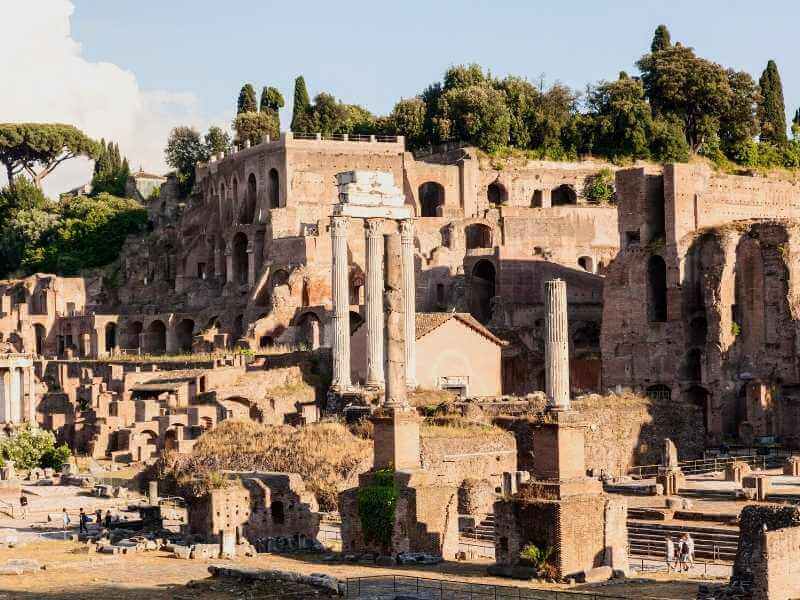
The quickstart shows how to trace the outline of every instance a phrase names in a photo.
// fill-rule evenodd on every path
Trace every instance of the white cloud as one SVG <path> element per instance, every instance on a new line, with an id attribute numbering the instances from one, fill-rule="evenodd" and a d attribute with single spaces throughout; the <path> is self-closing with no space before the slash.
<path id="1" fill-rule="evenodd" d="M 174 125 L 189 124 L 204 130 L 209 122 L 202 117 L 197 96 L 188 92 L 141 90 L 133 73 L 109 62 L 91 62 L 82 56 L 81 45 L 71 37 L 70 19 L 75 6 L 68 0 L 14 0 L 3 11 L 4 20 L 11 26 L 3 28 L 5 52 L 0 53 L 0 120 L 6 122 L 38 121 L 74 124 L 92 137 L 111 139 L 117 142 L 135 170 L 140 166 L 149 171 L 163 172 L 167 169 L 163 156 L 163 149 L 169 131 Z M 77 159 L 65 162 L 45 180 L 46 193 L 53 195 L 86 182 L 91 176 L 90 162 Z"/>

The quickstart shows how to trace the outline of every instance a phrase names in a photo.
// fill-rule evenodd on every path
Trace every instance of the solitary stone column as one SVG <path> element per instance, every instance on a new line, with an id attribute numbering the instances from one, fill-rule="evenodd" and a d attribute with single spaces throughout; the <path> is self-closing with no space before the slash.
<path id="1" fill-rule="evenodd" d="M 566 410 L 570 409 L 569 388 L 569 366 L 568 343 L 569 338 L 567 312 L 566 283 L 558 278 L 545 282 L 545 327 L 546 331 L 545 348 L 546 391 L 549 408 L 557 410 Z"/>
<path id="2" fill-rule="evenodd" d="M 384 300 L 386 315 L 385 327 L 386 343 L 386 379 L 385 404 L 392 407 L 407 407 L 405 356 L 405 317 L 404 312 L 405 304 L 403 290 L 402 254 L 400 236 L 396 233 L 385 236 L 385 293 Z"/>
<path id="3" fill-rule="evenodd" d="M 249 241 L 246 250 L 247 255 L 248 267 L 247 277 L 248 289 L 252 289 L 255 284 L 256 269 L 255 260 L 254 243 L 251 241 Z"/>
<path id="4" fill-rule="evenodd" d="M 367 262 L 366 303 L 367 337 L 367 373 L 366 384 L 371 387 L 383 387 L 384 377 L 384 334 L 383 311 L 383 254 L 384 250 L 383 231 L 383 220 L 378 218 L 366 219 L 366 246 Z"/>
<path id="5" fill-rule="evenodd" d="M 331 229 L 333 260 L 332 278 L 333 314 L 334 337 L 333 342 L 333 387 L 340 389 L 350 388 L 350 350 L 349 317 L 348 262 L 347 234 L 349 219 L 345 217 L 339 217 L 333 216 L 331 220 Z"/>
<path id="6" fill-rule="evenodd" d="M 222 276 L 222 262 L 223 258 L 221 250 L 219 248 L 215 248 L 213 252 L 214 260 L 214 274 L 215 278 L 220 279 Z"/>
<path id="7" fill-rule="evenodd" d="M 414 228 L 412 219 L 403 219 L 400 223 L 402 254 L 403 287 L 404 303 L 405 373 L 406 385 L 410 388 L 416 388 L 415 319 L 415 275 L 414 252 Z"/>
<path id="8" fill-rule="evenodd" d="M 233 260 L 232 245 L 229 241 L 226 245 L 224 253 L 226 262 L 226 282 L 230 284 L 233 280 L 234 275 L 233 270 Z"/>
<path id="9" fill-rule="evenodd" d="M 7 420 L 13 423 L 19 423 L 21 419 L 22 400 L 23 396 L 22 391 L 22 379 L 20 375 L 20 369 L 16 367 L 11 367 L 10 371 L 11 375 L 10 380 L 10 397 L 7 403 L 9 410 Z"/>
<path id="10" fill-rule="evenodd" d="M 12 368 L 2 370 L 3 385 L 2 396 L 0 399 L 0 422 L 9 422 L 10 420 L 12 392 L 11 382 L 12 376 Z"/>

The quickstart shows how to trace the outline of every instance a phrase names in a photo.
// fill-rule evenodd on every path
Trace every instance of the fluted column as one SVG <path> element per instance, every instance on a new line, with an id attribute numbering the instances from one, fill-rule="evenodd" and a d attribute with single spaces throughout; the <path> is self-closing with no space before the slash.
<path id="1" fill-rule="evenodd" d="M 405 356 L 406 385 L 410 388 L 416 388 L 416 381 L 415 322 L 415 299 L 416 295 L 415 280 L 414 245 L 414 228 L 412 219 L 400 221 L 403 282 L 404 310 Z"/>
<path id="2" fill-rule="evenodd" d="M 383 219 L 378 218 L 366 219 L 366 256 L 367 260 L 366 285 L 367 356 L 367 372 L 366 385 L 376 387 L 383 387 L 384 381 L 384 337 L 383 306 L 383 256 L 384 252 L 383 227 Z"/>
<path id="3" fill-rule="evenodd" d="M 332 216 L 331 221 L 332 255 L 333 260 L 332 277 L 333 315 L 334 336 L 333 343 L 333 386 L 340 389 L 349 388 L 351 384 L 350 371 L 349 298 L 347 236 L 349 221 L 347 217 Z"/>
<path id="4" fill-rule="evenodd" d="M 569 386 L 569 339 L 567 309 L 566 283 L 558 278 L 545 282 L 545 355 L 546 391 L 549 407 L 556 410 L 566 410 L 570 409 Z"/>
<path id="5" fill-rule="evenodd" d="M 8 422 L 17 423 L 21 422 L 22 388 L 22 379 L 20 376 L 20 369 L 16 367 L 12 366 L 10 370 L 11 376 L 11 386 L 10 401 L 8 402 L 9 410 Z"/>
<path id="6" fill-rule="evenodd" d="M 405 326 L 404 315 L 405 305 L 403 294 L 402 253 L 400 236 L 395 232 L 384 237 L 385 245 L 385 285 L 384 302 L 385 312 L 386 359 L 385 404 L 392 407 L 407 407 L 406 375 L 405 366 Z"/>

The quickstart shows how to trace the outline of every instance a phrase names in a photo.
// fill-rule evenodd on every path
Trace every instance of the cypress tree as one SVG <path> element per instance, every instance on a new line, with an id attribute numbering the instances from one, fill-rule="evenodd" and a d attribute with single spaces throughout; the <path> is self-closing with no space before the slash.
<path id="1" fill-rule="evenodd" d="M 777 144 L 781 144 L 787 142 L 785 108 L 782 85 L 777 66 L 773 60 L 769 60 L 766 67 L 759 80 L 761 96 L 758 107 L 758 118 L 761 129 L 760 140 Z"/>
<path id="2" fill-rule="evenodd" d="M 651 52 L 653 53 L 668 49 L 671 45 L 671 37 L 666 25 L 661 24 L 656 28 L 651 45 Z"/>
<path id="3" fill-rule="evenodd" d="M 285 102 L 283 96 L 277 88 L 264 86 L 262 89 L 260 100 L 260 112 L 271 112 L 277 115 L 278 110 L 284 106 Z"/>
<path id="4" fill-rule="evenodd" d="M 293 113 L 290 127 L 292 131 L 299 132 L 307 128 L 307 115 L 309 114 L 311 107 L 310 101 L 304 78 L 302 75 L 295 78 L 294 92 Z"/>
<path id="5" fill-rule="evenodd" d="M 248 84 L 243 85 L 240 91 L 237 104 L 237 114 L 248 112 L 257 112 L 256 95 L 254 87 L 249 82 Z"/>
<path id="6" fill-rule="evenodd" d="M 795 139 L 800 139 L 800 107 L 795 113 L 792 122 L 792 134 Z"/>
<path id="7" fill-rule="evenodd" d="M 107 150 L 106 145 L 104 138 L 101 138 L 99 148 L 99 152 L 94 164 L 94 174 L 98 174 L 106 163 L 107 159 L 106 154 Z"/>

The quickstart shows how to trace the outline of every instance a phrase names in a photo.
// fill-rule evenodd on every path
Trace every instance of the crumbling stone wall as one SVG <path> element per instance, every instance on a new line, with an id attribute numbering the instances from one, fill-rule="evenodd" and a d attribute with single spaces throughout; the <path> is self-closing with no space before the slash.
<path id="1" fill-rule="evenodd" d="M 446 427 L 438 435 L 435 427 L 424 429 L 420 440 L 423 469 L 434 475 L 443 482 L 458 486 L 466 479 L 471 478 L 484 479 L 492 482 L 496 488 L 501 485 L 502 473 L 517 470 L 517 456 L 516 441 L 511 434 L 504 432 L 481 432 L 477 428 L 462 436 L 456 435 Z"/>

